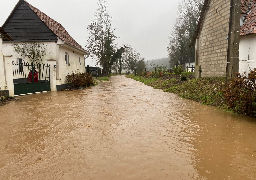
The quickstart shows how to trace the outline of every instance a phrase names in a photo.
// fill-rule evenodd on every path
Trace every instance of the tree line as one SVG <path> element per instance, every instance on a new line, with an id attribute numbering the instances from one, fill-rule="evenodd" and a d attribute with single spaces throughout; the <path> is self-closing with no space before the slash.
<path id="1" fill-rule="evenodd" d="M 137 71 L 139 73 L 143 71 L 145 67 L 144 57 L 143 59 L 141 56 L 131 45 L 127 45 L 119 46 L 115 43 L 117 37 L 112 26 L 112 18 L 109 13 L 107 9 L 107 2 L 104 0 L 98 0 L 98 8 L 95 14 L 95 19 L 87 28 L 89 32 L 89 36 L 87 40 L 86 50 L 89 52 L 91 57 L 96 60 L 97 65 L 100 65 L 103 69 L 103 75 L 109 75 L 113 71 L 120 73 L 124 70 L 131 72 Z"/>
<path id="2" fill-rule="evenodd" d="M 170 64 L 171 68 L 178 65 L 183 65 L 187 63 L 195 62 L 195 47 L 190 47 L 190 43 L 192 39 L 195 32 L 200 15 L 203 4 L 203 0 L 183 0 L 181 4 L 179 5 L 178 14 L 178 18 L 177 18 L 170 36 L 169 37 L 169 44 L 167 48 L 168 53 L 170 58 Z"/>
<path id="3" fill-rule="evenodd" d="M 89 32 L 89 36 L 87 40 L 86 50 L 89 52 L 91 57 L 96 60 L 97 65 L 100 65 L 103 69 L 103 74 L 108 75 L 112 71 L 120 73 L 124 70 L 131 72 L 135 71 L 140 72 L 144 71 L 145 67 L 146 67 L 144 59 L 131 45 L 125 45 L 119 46 L 114 42 L 117 38 L 114 31 L 112 27 L 112 18 L 109 13 L 107 9 L 107 4 L 106 0 L 98 0 L 98 8 L 95 14 L 95 19 L 87 28 Z M 178 11 L 178 18 L 177 18 L 170 36 L 169 37 L 169 43 L 167 49 L 169 55 L 171 68 L 177 65 L 183 65 L 187 63 L 195 62 L 195 47 L 189 46 L 197 26 L 203 4 L 203 0 L 182 0 L 182 2 L 179 6 Z"/>

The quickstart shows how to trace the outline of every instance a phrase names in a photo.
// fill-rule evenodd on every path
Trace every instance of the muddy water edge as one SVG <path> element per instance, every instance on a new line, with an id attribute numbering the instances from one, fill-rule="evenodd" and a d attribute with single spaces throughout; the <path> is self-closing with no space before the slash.
<path id="1" fill-rule="evenodd" d="M 122 76 L 111 77 L 109 82 L 105 82 L 89 89 L 73 91 L 57 92 L 21 97 L 19 101 L 11 102 L 7 105 L 0 107 L 0 180 L 43 180 L 103 179 L 107 180 L 118 179 L 195 179 L 244 179 L 256 179 L 256 142 L 255 138 L 256 126 L 255 119 L 237 116 L 212 107 L 202 105 L 195 102 L 183 99 L 171 93 L 166 93 Z"/>

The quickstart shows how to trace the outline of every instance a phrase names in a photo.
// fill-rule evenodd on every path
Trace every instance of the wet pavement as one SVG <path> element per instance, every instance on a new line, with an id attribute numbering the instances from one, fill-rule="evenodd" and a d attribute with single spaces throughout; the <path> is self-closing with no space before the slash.
<path id="1" fill-rule="evenodd" d="M 123 76 L 111 77 L 111 82 L 104 82 L 92 88 L 83 90 L 59 92 L 52 92 L 21 97 L 19 101 L 11 102 L 7 105 L 0 107 L 0 180 L 9 180 L 111 180 L 115 179 L 122 180 L 131 179 L 150 180 L 171 179 L 178 180 L 201 179 L 224 180 L 228 179 L 237 180 L 256 179 L 256 142 L 255 138 L 256 128 L 256 123 L 255 119 L 237 116 L 210 106 L 205 106 L 192 101 L 183 99 L 173 94 L 154 89 L 134 80 L 128 79 Z"/>

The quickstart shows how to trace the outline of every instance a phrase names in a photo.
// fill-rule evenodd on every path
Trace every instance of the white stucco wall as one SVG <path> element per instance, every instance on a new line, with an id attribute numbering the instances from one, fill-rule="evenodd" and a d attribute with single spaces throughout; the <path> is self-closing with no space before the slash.
<path id="1" fill-rule="evenodd" d="M 68 74 L 77 73 L 85 73 L 85 68 L 84 55 L 83 53 L 72 48 L 70 48 L 66 45 L 60 45 L 59 52 L 58 64 L 59 66 L 59 80 L 57 81 L 57 85 L 66 84 L 66 77 Z M 68 53 L 69 57 L 69 64 L 66 63 L 65 58 L 65 54 Z M 80 63 L 79 60 L 79 56 L 80 58 Z"/>
<path id="2" fill-rule="evenodd" d="M 85 68 L 84 53 L 70 46 L 58 41 L 58 43 L 52 42 L 43 42 L 46 47 L 46 54 L 43 58 L 43 60 L 38 62 L 46 64 L 50 64 L 51 76 L 51 90 L 56 92 L 56 85 L 66 84 L 66 75 L 74 73 L 85 73 Z M 14 90 L 13 79 L 24 78 L 22 74 L 16 74 L 13 77 L 13 70 L 18 69 L 18 60 L 21 58 L 25 63 L 27 62 L 31 63 L 31 59 L 22 57 L 17 53 L 15 52 L 13 46 L 14 42 L 5 42 L 1 43 L 2 41 L 0 40 L 0 88 L 6 89 L 6 84 L 8 90 L 10 91 L 10 95 L 13 96 Z M 69 64 L 71 65 L 66 64 L 65 57 L 66 51 L 69 55 Z M 29 70 L 24 67 L 24 73 L 28 74 Z M 4 71 L 7 75 L 5 77 Z M 78 61 L 80 56 L 80 62 Z M 17 65 L 12 65 L 16 63 Z M 5 62 L 5 66 L 4 65 Z M 5 67 L 5 71 L 4 68 Z"/>
<path id="3" fill-rule="evenodd" d="M 14 79 L 24 78 L 24 76 L 22 73 L 13 75 L 13 71 L 18 69 L 18 65 L 12 65 L 14 64 L 18 64 L 18 59 L 22 59 L 24 63 L 31 63 L 31 61 L 29 58 L 25 58 L 20 55 L 14 51 L 13 42 L 4 42 L 3 45 L 3 50 L 4 60 L 6 64 L 6 73 L 8 74 L 6 77 L 8 80 L 7 84 L 9 84 L 7 88 L 10 92 L 11 96 L 13 91 L 14 93 L 13 80 Z M 51 89 L 52 91 L 56 91 L 56 71 L 54 71 L 54 65 L 56 65 L 56 61 L 58 53 L 58 45 L 54 42 L 44 42 L 44 46 L 46 47 L 46 55 L 43 57 L 42 61 L 36 61 L 45 64 L 50 64 L 51 66 Z M 24 67 L 23 66 L 24 73 L 27 77 L 28 76 L 29 70 L 28 68 Z"/>
<path id="4" fill-rule="evenodd" d="M 46 48 L 46 55 L 44 56 L 42 61 L 37 61 L 40 62 L 47 63 L 47 60 L 51 59 L 55 59 L 56 60 L 58 52 L 58 47 L 56 43 L 54 42 L 45 42 L 43 43 Z M 13 60 L 14 58 L 17 62 L 17 59 L 22 58 L 26 62 L 30 62 L 32 61 L 28 58 L 24 58 L 22 57 L 17 53 L 14 50 L 13 44 L 14 44 L 16 43 L 9 42 L 4 42 L 3 45 L 3 54 L 6 55 L 6 54 L 11 55 L 9 54 L 13 55 Z M 17 43 L 16 44 L 20 44 L 21 43 Z"/>
<path id="5" fill-rule="evenodd" d="M 239 73 L 243 74 L 245 72 L 246 74 L 255 68 L 256 68 L 256 34 L 252 34 L 248 36 L 240 36 L 239 53 Z"/>
<path id="6" fill-rule="evenodd" d="M 0 39 L 0 86 L 1 90 L 9 90 L 9 96 L 13 97 L 14 96 L 14 92 L 13 77 L 12 70 L 11 59 L 13 58 L 11 54 L 5 54 L 4 51 L 4 44 L 1 38 Z"/>
<path id="7" fill-rule="evenodd" d="M 9 90 L 9 96 L 13 97 L 14 95 L 14 91 L 13 76 L 12 67 L 13 69 L 12 62 L 13 56 L 11 55 L 6 55 L 4 54 L 5 73 L 6 83 L 6 89 Z"/>
<path id="8" fill-rule="evenodd" d="M 5 90 L 5 82 L 4 67 L 3 60 L 2 45 L 2 39 L 0 36 L 0 90 Z"/>

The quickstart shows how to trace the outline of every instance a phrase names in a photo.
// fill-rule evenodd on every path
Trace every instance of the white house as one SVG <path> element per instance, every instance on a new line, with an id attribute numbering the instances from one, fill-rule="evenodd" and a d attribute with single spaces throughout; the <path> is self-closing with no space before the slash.
<path id="1" fill-rule="evenodd" d="M 239 71 L 241 74 L 245 72 L 246 74 L 255 68 L 256 68 L 256 50 L 255 52 L 256 46 L 256 15 L 255 17 L 256 11 L 256 6 L 254 2 L 255 1 L 247 1 L 245 2 L 249 3 L 246 9 L 242 8 L 241 23 L 240 35 L 239 54 L 239 61 L 240 59 L 239 67 Z M 244 1 L 246 0 L 241 0 Z"/>
<path id="2" fill-rule="evenodd" d="M 31 59 L 22 57 L 18 53 L 14 51 L 14 44 L 31 43 L 36 42 L 42 44 L 46 49 L 46 54 L 41 61 L 38 61 L 36 68 L 39 73 L 39 79 L 41 83 L 37 83 L 40 85 L 45 82 L 49 82 L 51 91 L 55 91 L 60 90 L 66 87 L 66 75 L 73 73 L 85 73 L 85 64 L 84 57 L 88 54 L 69 34 L 62 25 L 45 14 L 24 0 L 19 0 L 19 1 L 2 27 L 2 37 L 5 32 L 5 36 L 11 38 L 0 38 L 0 88 L 9 90 L 9 95 L 12 96 L 24 91 L 24 89 L 30 89 L 27 87 L 32 85 L 26 81 L 31 67 L 29 66 L 24 66 L 31 63 Z M 34 90 L 27 90 L 36 92 L 37 88 L 33 84 Z M 20 86 L 23 90 L 19 91 Z M 30 93 L 29 91 L 24 93 Z"/>

